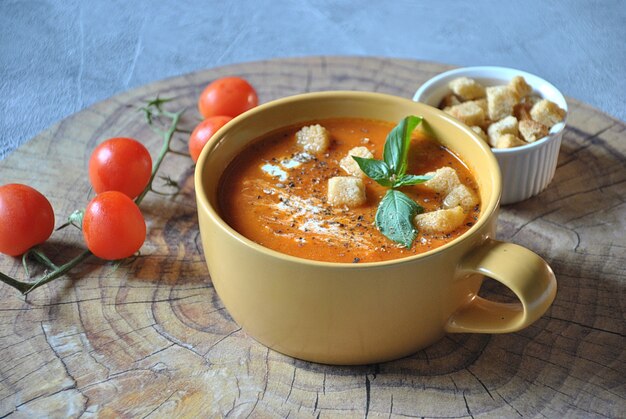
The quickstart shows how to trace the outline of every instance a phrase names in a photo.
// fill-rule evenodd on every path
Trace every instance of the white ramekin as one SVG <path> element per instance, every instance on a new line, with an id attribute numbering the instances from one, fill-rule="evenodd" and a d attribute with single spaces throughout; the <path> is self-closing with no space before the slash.
<path id="1" fill-rule="evenodd" d="M 561 92 L 550 83 L 539 77 L 523 71 L 504 67 L 487 66 L 459 68 L 439 74 L 426 82 L 416 91 L 413 100 L 437 107 L 445 95 L 451 92 L 447 83 L 459 77 L 468 77 L 476 80 L 486 86 L 505 85 L 515 76 L 523 76 L 528 84 L 533 87 L 533 93 L 553 102 L 566 111 L 565 119 L 551 128 L 548 136 L 523 146 L 506 149 L 492 149 L 501 169 L 502 177 L 502 204 L 509 204 L 519 202 L 529 198 L 539 193 L 547 187 L 555 173 L 561 141 L 566 122 L 568 107 L 565 99 Z"/>

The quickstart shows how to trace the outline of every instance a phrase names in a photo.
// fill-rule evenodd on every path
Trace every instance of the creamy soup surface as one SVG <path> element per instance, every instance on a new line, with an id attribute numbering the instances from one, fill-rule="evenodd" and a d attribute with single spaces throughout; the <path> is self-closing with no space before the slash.
<path id="1" fill-rule="evenodd" d="M 252 241 L 282 253 L 313 260 L 335 262 L 374 262 L 406 257 L 431 250 L 454 239 L 465 232 L 476 222 L 480 209 L 478 205 L 468 213 L 463 225 L 450 233 L 439 235 L 419 233 L 412 247 L 408 249 L 388 239 L 379 232 L 374 223 L 377 206 L 388 189 L 365 177 L 367 203 L 356 208 L 334 207 L 327 203 L 327 187 L 329 177 L 349 175 L 340 167 L 339 161 L 354 147 L 365 146 L 380 160 L 387 135 L 396 123 L 376 120 L 351 118 L 337 118 L 312 121 L 283 129 L 260 138 L 241 152 L 222 175 L 219 194 L 221 215 L 231 227 Z M 408 173 L 420 175 L 448 165 L 455 169 L 461 182 L 478 194 L 476 183 L 470 171 L 456 155 L 435 141 L 416 131 L 413 136 L 409 152 Z M 319 123 L 331 133 L 331 143 L 327 151 L 317 156 L 304 152 L 296 143 L 295 134 L 302 126 Z M 422 185 L 399 188 L 423 207 L 425 212 L 441 209 L 443 197 Z"/>

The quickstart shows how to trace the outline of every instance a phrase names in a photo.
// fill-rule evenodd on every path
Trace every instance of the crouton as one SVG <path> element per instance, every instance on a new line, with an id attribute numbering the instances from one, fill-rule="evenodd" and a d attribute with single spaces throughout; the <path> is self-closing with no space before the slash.
<path id="1" fill-rule="evenodd" d="M 362 179 L 351 176 L 340 176 L 336 177 L 333 177 L 328 180 L 328 190 L 327 195 L 328 203 L 334 206 L 339 206 L 356 207 L 366 203 L 366 198 L 365 185 Z"/>
<path id="2" fill-rule="evenodd" d="M 304 151 L 314 154 L 319 154 L 325 152 L 330 143 L 330 134 L 323 126 L 316 124 L 317 125 L 306 126 L 300 129 L 296 134 L 296 141 L 298 145 L 302 147 Z"/>
<path id="3" fill-rule="evenodd" d="M 512 134 L 517 136 L 519 132 L 518 127 L 518 123 L 517 119 L 513 116 L 509 116 L 501 120 L 490 125 L 487 132 L 489 139 L 489 143 L 492 147 L 496 147 L 496 142 L 499 137 L 506 134 Z"/>
<path id="4" fill-rule="evenodd" d="M 458 176 L 456 172 L 453 168 L 446 166 L 440 168 L 433 172 L 426 173 L 427 176 L 432 176 L 431 179 L 423 183 L 423 185 L 432 190 L 438 193 L 442 194 L 446 194 L 450 191 L 456 186 L 460 184 Z"/>
<path id="5" fill-rule="evenodd" d="M 477 126 L 471 126 L 470 128 L 481 138 L 486 142 L 488 143 L 488 137 L 481 127 Z"/>
<path id="6" fill-rule="evenodd" d="M 483 98 L 482 99 L 478 99 L 473 101 L 471 101 L 483 109 L 484 112 L 487 117 L 488 113 L 488 106 L 487 99 Z"/>
<path id="7" fill-rule="evenodd" d="M 373 156 L 372 152 L 367 148 L 363 146 L 359 146 L 351 149 L 345 157 L 340 160 L 340 167 L 348 173 L 349 175 L 362 178 L 367 175 L 360 169 L 358 163 L 351 157 L 354 156 L 371 159 Z"/>
<path id="8" fill-rule="evenodd" d="M 523 101 L 514 106 L 513 116 L 515 116 L 518 120 L 519 121 L 526 120 L 530 120 L 532 119 L 530 115 L 530 109 L 532 108 L 533 104 L 525 101 Z"/>
<path id="9" fill-rule="evenodd" d="M 491 87 L 487 87 L 486 91 L 488 107 L 488 115 L 491 120 L 497 121 L 513 114 L 513 108 L 519 101 L 518 95 L 507 87 L 509 86 L 493 86 Z"/>
<path id="10" fill-rule="evenodd" d="M 542 100 L 542 97 L 537 95 L 529 95 L 521 99 L 522 104 L 523 103 L 531 105 L 529 106 L 531 107 L 538 102 Z"/>
<path id="11" fill-rule="evenodd" d="M 495 143 L 494 148 L 510 148 L 520 146 L 528 144 L 514 134 L 505 134 L 498 137 Z"/>
<path id="12" fill-rule="evenodd" d="M 458 98 L 457 96 L 452 93 L 451 93 L 447 95 L 441 100 L 439 107 L 441 109 L 448 107 L 449 107 L 460 104 L 461 102 Z"/>
<path id="13" fill-rule="evenodd" d="M 508 88 L 516 94 L 519 99 L 528 95 L 532 92 L 532 88 L 526 81 L 522 76 L 514 76 L 508 84 Z"/>
<path id="14" fill-rule="evenodd" d="M 471 189 L 465 185 L 461 184 L 453 188 L 447 195 L 444 199 L 443 204 L 443 208 L 453 208 L 459 205 L 466 212 L 470 210 L 475 207 L 478 203 L 478 199 Z"/>
<path id="15" fill-rule="evenodd" d="M 451 90 L 459 97 L 464 101 L 474 99 L 481 98 L 485 96 L 485 88 L 479 83 L 475 80 L 470 78 L 465 77 L 461 77 L 453 80 L 448 85 Z"/>
<path id="16" fill-rule="evenodd" d="M 521 120 L 519 123 L 519 131 L 523 139 L 528 142 L 534 142 L 548 135 L 549 131 L 548 127 L 542 124 L 531 119 L 532 120 Z"/>
<path id="17" fill-rule="evenodd" d="M 466 102 L 444 109 L 445 112 L 456 118 L 460 120 L 464 123 L 468 125 L 483 125 L 485 117 L 485 113 L 482 108 L 472 101 Z"/>
<path id="18" fill-rule="evenodd" d="M 522 145 L 539 140 L 549 134 L 550 128 L 555 124 L 564 120 L 566 112 L 553 102 L 541 98 L 528 83 L 523 76 L 515 76 L 505 85 L 485 87 L 474 79 L 463 77 L 455 79 L 448 83 L 451 92 L 447 94 L 440 103 L 440 109 L 465 123 L 478 135 L 487 141 L 492 148 L 505 148 Z M 497 139 L 508 134 L 513 135 L 502 140 Z M 521 121 L 527 121 L 520 126 Z"/>
<path id="19" fill-rule="evenodd" d="M 560 122 L 564 120 L 565 115 L 565 111 L 556 104 L 555 103 L 545 99 L 544 99 L 534 104 L 530 112 L 532 119 L 548 127 L 551 127 L 555 124 Z"/>
<path id="20" fill-rule="evenodd" d="M 437 210 L 416 215 L 414 219 L 414 224 L 420 233 L 434 234 L 447 234 L 457 229 L 464 223 L 466 215 L 460 205 L 453 208 Z"/>

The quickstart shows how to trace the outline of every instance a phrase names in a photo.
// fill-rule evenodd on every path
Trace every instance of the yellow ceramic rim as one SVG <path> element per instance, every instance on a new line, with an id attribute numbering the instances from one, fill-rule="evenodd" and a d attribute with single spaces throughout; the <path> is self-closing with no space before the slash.
<path id="1" fill-rule="evenodd" d="M 455 126 L 469 136 L 479 147 L 489 161 L 491 178 L 493 185 L 493 192 L 490 201 L 484 206 L 479 219 L 465 234 L 433 250 L 415 255 L 386 261 L 356 263 L 334 262 L 328 262 L 302 258 L 285 254 L 263 246 L 247 238 L 228 225 L 221 217 L 218 212 L 209 202 L 202 180 L 202 175 L 206 161 L 220 141 L 211 141 L 202 151 L 197 162 L 194 175 L 194 184 L 196 197 L 200 209 L 206 211 L 211 219 L 231 237 L 261 253 L 280 259 L 320 267 L 355 269 L 382 267 L 396 264 L 409 263 L 416 259 L 427 258 L 437 253 L 458 245 L 468 239 L 474 231 L 481 229 L 496 209 L 501 199 L 501 178 L 499 166 L 493 154 L 487 145 L 470 129 L 459 121 L 440 110 L 420 102 L 420 105 L 429 107 L 437 114 L 448 123 Z M 323 91 L 321 92 L 303 93 L 274 100 L 260 105 L 232 119 L 214 134 L 216 138 L 243 121 L 250 115 L 264 112 L 268 109 L 295 102 L 316 99 L 329 99 L 337 98 L 348 99 L 352 98 L 356 99 L 375 98 L 405 102 L 411 106 L 417 103 L 409 99 L 382 93 L 355 91 Z M 287 121 L 285 126 L 290 125 Z"/>

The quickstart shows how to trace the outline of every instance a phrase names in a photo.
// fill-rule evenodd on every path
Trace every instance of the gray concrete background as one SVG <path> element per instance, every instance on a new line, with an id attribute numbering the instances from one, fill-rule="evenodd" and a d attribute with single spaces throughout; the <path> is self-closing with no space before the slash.
<path id="1" fill-rule="evenodd" d="M 591 1 L 405 1 L 397 0 L 392 2 L 311 0 L 186 1 L 0 0 L 0 159 L 47 127 L 71 114 L 122 91 L 164 78 L 232 63 L 283 57 L 315 55 L 348 55 L 383 56 L 433 61 L 456 65 L 501 65 L 522 69 L 546 78 L 571 97 L 578 99 L 626 121 L 626 2 L 621 0 Z"/>

